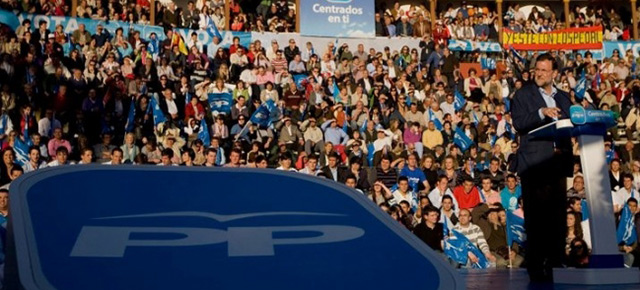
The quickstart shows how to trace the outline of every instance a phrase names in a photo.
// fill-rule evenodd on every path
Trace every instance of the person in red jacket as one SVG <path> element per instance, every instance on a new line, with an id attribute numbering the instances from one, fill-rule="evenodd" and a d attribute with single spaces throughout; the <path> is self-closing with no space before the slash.
<path id="1" fill-rule="evenodd" d="M 475 207 L 481 202 L 478 190 L 474 185 L 473 181 L 470 177 L 466 177 L 462 184 L 454 188 L 453 193 L 454 196 L 458 202 L 460 209 L 467 209 L 471 210 Z"/>

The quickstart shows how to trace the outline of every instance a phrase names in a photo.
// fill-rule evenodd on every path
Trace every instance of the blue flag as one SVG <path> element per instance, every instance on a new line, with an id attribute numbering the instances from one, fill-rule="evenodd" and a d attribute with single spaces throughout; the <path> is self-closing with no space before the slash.
<path id="1" fill-rule="evenodd" d="M 477 187 L 477 189 L 479 193 L 481 202 L 484 203 L 488 202 L 486 201 L 486 197 L 481 187 Z M 476 167 L 477 169 L 477 164 Z"/>
<path id="2" fill-rule="evenodd" d="M 231 110 L 232 102 L 232 94 L 228 92 L 223 93 L 208 93 L 208 100 L 211 112 L 215 115 L 220 114 L 229 114 Z"/>
<path id="3" fill-rule="evenodd" d="M 513 135 L 512 128 L 511 124 L 505 120 L 505 125 L 504 127 L 505 131 L 503 132 L 503 136 L 506 135 L 510 138 L 512 138 Z"/>
<path id="4" fill-rule="evenodd" d="M 454 144 L 460 148 L 463 152 L 467 150 L 473 143 L 473 141 L 459 128 L 461 127 L 456 127 L 456 129 L 454 135 Z"/>
<path id="5" fill-rule="evenodd" d="M 477 246 L 472 243 L 463 235 L 454 230 L 454 234 L 459 238 L 457 239 L 466 239 L 466 243 L 468 251 L 472 253 L 477 257 L 478 261 L 472 264 L 472 268 L 481 269 L 486 269 L 490 267 L 491 263 L 489 262 L 484 254 Z"/>
<path id="6" fill-rule="evenodd" d="M 20 25 L 20 21 L 18 18 L 13 12 L 8 10 L 0 9 L 0 22 L 6 25 L 10 28 L 15 31 L 21 24 Z"/>
<path id="7" fill-rule="evenodd" d="M 293 79 L 296 85 L 299 90 L 304 90 L 304 85 L 306 80 L 308 76 L 307 74 L 292 74 Z"/>
<path id="8" fill-rule="evenodd" d="M 454 108 L 457 112 L 458 111 L 464 108 L 465 103 L 466 105 L 466 100 L 462 94 L 457 90 L 455 90 L 454 95 L 455 99 L 454 100 Z"/>
<path id="9" fill-rule="evenodd" d="M 22 140 L 19 136 L 15 138 L 14 145 L 13 149 L 14 149 L 16 155 L 16 159 L 17 163 L 23 166 L 29 162 L 28 151 L 29 153 L 29 147 L 26 142 L 22 141 Z M 25 140 L 29 139 L 28 135 L 27 137 L 26 135 Z"/>
<path id="10" fill-rule="evenodd" d="M 367 146 L 367 151 L 368 149 L 367 156 L 367 160 L 369 165 L 372 165 L 373 163 L 375 151 L 375 147 L 374 147 L 373 143 L 368 143 Z"/>
<path id="11" fill-rule="evenodd" d="M 582 199 L 581 201 L 582 215 L 582 221 L 588 220 L 589 218 L 589 210 L 588 205 L 586 199 Z"/>
<path id="12" fill-rule="evenodd" d="M 31 116 L 26 116 L 25 121 L 25 125 L 23 131 L 23 135 L 25 144 L 29 147 L 33 145 L 33 143 L 31 139 L 30 138 L 29 128 L 29 124 Z M 28 151 L 27 152 L 28 154 Z"/>
<path id="13" fill-rule="evenodd" d="M 190 94 L 192 93 L 187 92 L 185 95 L 185 105 L 188 105 L 190 103 L 192 95 Z"/>
<path id="14" fill-rule="evenodd" d="M 586 93 L 587 84 L 587 80 L 585 76 L 583 76 L 577 83 L 575 89 L 574 88 L 576 98 L 579 100 L 585 99 L 584 98 Z"/>
<path id="15" fill-rule="evenodd" d="M 450 258 L 454 261 L 459 264 L 466 265 L 468 258 L 468 246 L 467 248 L 468 239 L 462 235 L 463 239 L 458 238 L 458 233 L 454 230 L 454 237 L 449 237 L 451 230 L 449 227 L 447 219 L 446 217 L 443 225 L 444 243 L 444 252 L 446 256 Z"/>
<path id="16" fill-rule="evenodd" d="M 5 113 L 0 116 L 0 135 L 4 134 L 8 134 L 7 130 L 9 118 L 7 114 Z"/>
<path id="17" fill-rule="evenodd" d="M 135 103 L 135 99 L 133 99 L 130 105 L 130 108 L 127 120 L 125 126 L 125 132 L 132 132 L 134 129 L 134 125 L 135 119 L 134 121 L 135 113 L 135 108 L 136 104 Z"/>
<path id="18" fill-rule="evenodd" d="M 360 132 L 365 132 L 368 124 L 368 117 L 363 123 L 360 128 Z"/>
<path id="19" fill-rule="evenodd" d="M 525 64 L 525 59 L 512 47 L 514 46 L 510 46 L 510 51 L 514 56 L 518 60 L 523 64 Z"/>
<path id="20" fill-rule="evenodd" d="M 150 97 L 150 108 L 153 114 L 154 126 L 156 126 L 159 124 L 167 121 L 166 117 L 160 108 L 157 98 L 157 92 L 155 95 Z"/>
<path id="21" fill-rule="evenodd" d="M 211 140 L 209 130 L 206 122 L 204 118 L 201 121 L 200 127 L 200 131 L 198 133 L 198 140 L 199 138 L 202 142 L 203 141 L 205 147 L 209 147 L 211 142 Z"/>
<path id="22" fill-rule="evenodd" d="M 510 112 L 510 107 L 511 99 L 508 97 L 503 97 L 503 102 L 505 106 L 505 112 Z"/>
<path id="23" fill-rule="evenodd" d="M 524 227 L 524 219 L 516 215 L 511 211 L 506 211 L 507 217 L 506 219 L 507 223 L 507 244 L 510 248 L 512 246 L 513 242 L 515 242 L 521 245 L 526 241 L 526 235 Z"/>
<path id="24" fill-rule="evenodd" d="M 334 78 L 333 85 L 333 94 L 334 102 L 338 102 L 337 101 L 340 97 L 340 90 Z"/>
<path id="25" fill-rule="evenodd" d="M 473 120 L 473 122 L 476 126 L 476 128 L 480 120 L 478 118 L 476 113 L 474 111 L 473 113 L 472 111 L 471 116 Z"/>
<path id="26" fill-rule="evenodd" d="M 279 118 L 279 110 L 272 99 L 268 99 L 267 101 L 258 107 L 251 117 L 249 121 L 252 123 L 257 125 L 261 127 L 267 127 L 271 125 L 275 121 Z"/>
<path id="27" fill-rule="evenodd" d="M 483 69 L 487 69 L 492 70 L 496 69 L 496 63 L 494 59 L 492 58 L 485 57 L 481 58 L 481 68 Z"/>
<path id="28" fill-rule="evenodd" d="M 213 20 L 209 17 L 207 20 L 207 29 L 206 27 L 207 32 L 211 38 L 216 37 L 218 38 L 221 43 L 223 39 L 223 38 L 221 34 L 215 24 Z"/>
<path id="29" fill-rule="evenodd" d="M 29 118 L 27 115 L 25 123 L 22 139 L 19 135 L 15 139 L 13 148 L 15 152 L 16 158 L 17 163 L 23 166 L 29 162 L 29 147 L 33 144 L 30 138 L 28 126 L 29 122 Z"/>
<path id="30" fill-rule="evenodd" d="M 434 122 L 435 127 L 437 130 L 441 130 L 443 129 L 443 125 L 442 124 L 435 114 L 432 110 L 433 109 L 429 108 L 429 120 Z"/>
<path id="31" fill-rule="evenodd" d="M 623 243 L 626 245 L 631 245 L 638 240 L 635 226 L 634 217 L 628 205 L 626 203 L 622 211 L 620 221 L 618 225 L 616 237 L 619 244 Z"/>

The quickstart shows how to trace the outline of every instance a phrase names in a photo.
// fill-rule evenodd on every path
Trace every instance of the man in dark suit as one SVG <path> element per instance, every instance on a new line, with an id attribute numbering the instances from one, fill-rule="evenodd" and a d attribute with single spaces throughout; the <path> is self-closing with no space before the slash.
<path id="1" fill-rule="evenodd" d="M 566 177 L 571 176 L 573 167 L 571 142 L 569 137 L 534 137 L 528 132 L 556 120 L 569 118 L 570 98 L 568 94 L 554 87 L 553 81 L 558 74 L 558 64 L 550 54 L 544 53 L 536 59 L 534 81 L 524 86 L 516 92 L 512 104 L 513 124 L 520 138 L 520 148 L 517 152 L 516 170 L 521 178 L 525 219 L 525 227 L 527 231 L 527 245 L 526 258 L 531 282 L 552 282 L 552 268 L 561 266 L 565 255 L 566 217 Z"/>
<path id="2" fill-rule="evenodd" d="M 340 157 L 334 152 L 329 154 L 327 166 L 321 168 L 322 175 L 328 179 L 333 180 L 337 182 L 344 182 L 348 174 L 347 170 L 339 166 Z"/>

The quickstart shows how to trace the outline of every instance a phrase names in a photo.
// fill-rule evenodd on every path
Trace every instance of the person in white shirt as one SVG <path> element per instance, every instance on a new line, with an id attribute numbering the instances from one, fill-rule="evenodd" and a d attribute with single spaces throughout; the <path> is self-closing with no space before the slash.
<path id="1" fill-rule="evenodd" d="M 280 170 L 293 172 L 297 172 L 297 170 L 295 168 L 291 167 L 292 162 L 292 158 L 290 154 L 284 153 L 286 154 L 282 154 L 279 158 L 279 162 L 280 166 L 276 168 L 276 170 Z"/>
<path id="2" fill-rule="evenodd" d="M 633 175 L 627 173 L 622 175 L 623 183 L 623 187 L 612 193 L 612 199 L 614 208 L 614 212 L 617 213 L 621 211 L 624 206 L 627 202 L 629 198 L 633 197 L 637 200 L 640 196 L 638 195 L 638 191 L 633 187 L 634 179 Z"/>
<path id="3" fill-rule="evenodd" d="M 49 109 L 45 112 L 44 117 L 38 121 L 38 133 L 40 133 L 40 136 L 45 136 L 50 139 L 52 135 L 53 137 L 53 130 L 58 128 L 62 128 L 62 126 L 58 120 L 53 116 L 53 110 Z"/>
<path id="4" fill-rule="evenodd" d="M 124 155 L 122 149 L 116 147 L 116 148 L 113 149 L 111 153 L 111 160 L 102 164 L 106 165 L 120 165 L 122 164 L 123 156 Z"/>
<path id="5" fill-rule="evenodd" d="M 398 189 L 392 192 L 393 197 L 389 202 L 390 205 L 399 205 L 401 201 L 407 201 L 410 205 L 414 209 L 418 207 L 418 199 L 416 193 L 413 191 L 409 190 L 409 181 L 406 176 L 402 176 L 398 178 Z"/>
<path id="6" fill-rule="evenodd" d="M 441 109 L 443 114 L 446 115 L 446 114 L 455 115 L 455 112 L 454 97 L 452 93 L 448 93 L 446 97 L 446 101 L 441 103 L 440 105 L 440 109 Z"/>
<path id="7" fill-rule="evenodd" d="M 393 134 L 391 131 L 380 128 L 378 129 L 377 130 L 377 138 L 378 139 L 373 142 L 374 148 L 374 152 L 381 150 L 385 147 L 392 148 L 392 141 L 397 139 L 398 135 Z"/>
<path id="8" fill-rule="evenodd" d="M 56 159 L 48 163 L 46 167 L 54 167 L 58 166 L 74 164 L 73 162 L 68 161 L 68 153 L 69 153 L 66 147 L 62 146 L 61 146 L 56 149 Z"/>
<path id="9" fill-rule="evenodd" d="M 40 150 L 37 146 L 32 146 L 29 150 L 29 162 L 28 162 L 22 166 L 24 170 L 25 174 L 26 173 L 42 168 L 46 167 L 46 162 L 42 160 L 41 159 Z"/>
<path id="10" fill-rule="evenodd" d="M 300 173 L 315 176 L 317 176 L 320 171 L 317 168 L 318 161 L 318 157 L 316 155 L 312 154 L 307 156 L 307 161 L 304 168 L 298 171 Z"/>
<path id="11" fill-rule="evenodd" d="M 459 207 L 458 203 L 454 196 L 452 192 L 448 187 L 449 181 L 448 177 L 442 174 L 438 179 L 436 186 L 428 195 L 428 197 L 432 205 L 436 207 L 436 208 L 440 208 L 442 204 L 442 197 L 446 195 L 450 196 L 453 201 L 456 214 L 458 213 Z"/>

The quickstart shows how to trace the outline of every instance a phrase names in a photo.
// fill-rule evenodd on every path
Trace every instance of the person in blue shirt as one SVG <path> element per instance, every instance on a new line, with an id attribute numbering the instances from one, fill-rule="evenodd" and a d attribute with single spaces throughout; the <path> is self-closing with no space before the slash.
<path id="1" fill-rule="evenodd" d="M 515 175 L 509 174 L 506 180 L 506 185 L 504 189 L 500 193 L 501 198 L 501 202 L 506 211 L 515 211 L 518 207 L 518 200 L 521 195 L 521 188 L 517 184 L 517 180 Z"/>
<path id="2" fill-rule="evenodd" d="M 407 165 L 400 172 L 399 176 L 404 176 L 408 178 L 409 185 L 414 192 L 423 192 L 428 193 L 430 188 L 423 171 L 418 167 L 418 158 L 417 153 L 413 153 L 408 155 L 407 160 Z"/>

